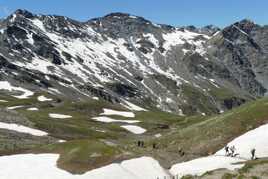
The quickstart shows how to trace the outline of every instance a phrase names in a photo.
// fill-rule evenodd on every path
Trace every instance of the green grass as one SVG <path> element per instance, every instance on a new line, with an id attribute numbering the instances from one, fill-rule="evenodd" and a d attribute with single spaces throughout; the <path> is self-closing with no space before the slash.
<path id="1" fill-rule="evenodd" d="M 268 164 L 268 159 L 266 158 L 267 159 L 263 159 L 248 161 L 246 162 L 244 167 L 238 170 L 239 173 L 244 174 L 249 172 L 250 170 L 251 169 L 257 166 L 258 165 Z"/>
<path id="2" fill-rule="evenodd" d="M 268 102 L 267 98 L 246 104 L 238 108 L 218 116 L 211 117 L 207 117 L 199 121 L 197 117 L 197 122 L 193 122 L 193 124 L 186 127 L 181 128 L 179 126 L 171 132 L 161 138 L 148 141 L 149 143 L 153 143 L 153 142 L 161 144 L 163 151 L 169 151 L 170 155 L 174 155 L 177 150 L 179 146 L 186 151 L 186 155 L 192 156 L 189 159 L 196 157 L 205 156 L 215 152 L 222 148 L 225 144 L 232 140 L 236 137 L 248 131 L 258 127 L 268 122 Z"/>
<path id="3" fill-rule="evenodd" d="M 267 168 L 266 168 L 262 165 L 266 164 L 266 166 L 267 167 L 268 162 L 267 158 L 262 158 L 264 159 L 252 160 L 253 161 L 240 162 L 245 164 L 243 168 L 233 171 L 228 171 L 227 169 L 221 170 L 216 170 L 208 172 L 200 177 L 197 178 L 204 178 L 216 176 L 219 178 L 221 176 L 222 179 L 256 179 L 267 178 L 268 176 Z M 251 172 L 251 170 L 259 167 L 264 167 L 263 169 L 259 168 L 257 173 L 255 172 Z"/>
<path id="4" fill-rule="evenodd" d="M 223 175 L 222 178 L 223 179 L 233 179 L 237 177 L 237 176 L 238 175 L 234 174 L 227 173 Z"/>
<path id="5" fill-rule="evenodd" d="M 116 123 L 103 123 L 92 120 L 91 118 L 97 116 L 103 112 L 103 108 L 107 108 L 117 110 L 127 110 L 121 107 L 101 100 L 99 101 L 93 100 L 85 102 L 73 102 L 66 99 L 59 99 L 53 96 L 43 93 L 47 97 L 54 99 L 53 102 L 41 102 L 36 99 L 41 94 L 36 94 L 36 95 L 24 100 L 18 100 L 11 97 L 4 98 L 10 102 L 1 104 L 2 107 L 11 106 L 23 105 L 26 107 L 15 110 L 27 117 L 30 121 L 34 123 L 35 127 L 48 132 L 50 136 L 67 140 L 67 143 L 60 144 L 46 145 L 40 148 L 34 148 L 34 151 L 38 151 L 60 153 L 61 155 L 58 165 L 62 168 L 75 173 L 83 172 L 93 168 L 98 167 L 113 161 L 117 157 L 119 148 L 129 149 L 140 137 L 120 127 L 120 124 Z M 183 117 L 155 110 L 154 111 L 142 112 L 135 112 L 135 118 L 127 118 L 115 115 L 110 117 L 117 119 L 130 120 L 137 120 L 142 121 L 136 125 L 146 128 L 148 131 L 145 138 L 154 138 L 154 134 L 159 133 L 163 134 L 168 133 L 170 129 L 179 126 L 177 125 L 186 126 L 194 120 Z M 105 153 L 110 147 L 105 146 L 99 140 L 116 141 L 117 146 L 111 149 L 116 152 Z M 49 118 L 49 113 L 57 113 L 73 116 L 69 119 L 55 119 Z M 90 161 L 86 156 L 102 151 L 104 152 L 103 157 L 98 157 L 98 159 L 90 158 Z M 35 107 L 39 108 L 39 111 L 27 111 L 27 107 Z M 130 156 L 136 156 L 137 151 L 127 150 L 129 152 L 134 154 Z M 77 151 L 78 152 L 70 153 L 70 151 Z M 162 127 L 168 126 L 168 128 L 164 129 Z M 98 131 L 106 131 L 105 133 Z"/>
<path id="6" fill-rule="evenodd" d="M 38 149 L 35 151 L 54 153 L 59 153 L 60 157 L 57 163 L 58 166 L 63 169 L 73 173 L 82 173 L 87 171 L 91 169 L 97 168 L 110 163 L 120 158 L 121 150 L 117 147 L 109 146 L 99 141 L 88 139 L 81 140 L 75 140 L 62 143 L 48 145 Z"/>
<path id="7" fill-rule="evenodd" d="M 142 121 L 136 124 L 148 130 L 144 135 L 134 135 L 119 126 L 122 124 L 114 123 L 103 123 L 92 120 L 91 118 L 97 116 L 103 112 L 103 108 L 107 108 L 117 110 L 127 110 L 119 106 L 100 100 L 92 100 L 85 102 L 73 102 L 67 99 L 60 99 L 52 95 L 44 93 L 38 93 L 28 99 L 19 100 L 12 97 L 4 96 L 0 96 L 0 99 L 10 101 L 7 103 L 0 103 L 0 107 L 24 105 L 26 107 L 16 110 L 21 114 L 27 117 L 38 128 L 46 131 L 53 137 L 67 140 L 67 143 L 57 143 L 33 148 L 32 151 L 39 152 L 46 152 L 59 153 L 60 157 L 58 164 L 61 168 L 69 171 L 73 173 L 81 173 L 97 167 L 103 166 L 121 158 L 126 158 L 145 155 L 152 156 L 161 161 L 168 162 L 179 157 L 177 153 L 178 147 L 182 148 L 185 151 L 187 160 L 213 153 L 221 148 L 227 143 L 236 137 L 248 131 L 268 122 L 268 98 L 248 103 L 240 107 L 227 112 L 221 115 L 209 116 L 180 116 L 159 111 L 155 109 L 145 112 L 135 112 L 135 118 L 128 118 L 120 116 L 111 116 L 112 118 L 125 120 L 129 119 Z M 202 92 L 186 87 L 185 90 L 187 94 L 196 105 L 205 105 L 202 112 L 212 113 L 210 107 L 212 104 Z M 48 116 L 49 113 L 57 113 L 73 116 L 69 119 L 53 119 Z M 54 99 L 53 102 L 41 102 L 36 99 L 41 94 Z M 146 148 L 138 148 L 136 145 L 137 140 L 144 140 L 146 144 Z M 103 140 L 116 143 L 116 146 L 109 146 L 102 142 Z M 37 107 L 40 111 L 27 111 L 27 107 Z M 154 151 L 151 147 L 153 143 L 157 143 L 159 149 Z M 157 138 L 153 135 L 160 133 L 163 137 Z M 125 153 L 130 154 L 125 157 Z"/>
<path id="8" fill-rule="evenodd" d="M 209 96 L 206 94 L 200 89 L 193 87 L 189 85 L 181 85 L 182 94 L 183 96 L 186 100 L 189 105 L 188 106 L 186 105 L 182 106 L 182 108 L 185 114 L 194 114 L 198 112 L 201 113 L 205 113 L 208 115 L 217 113 L 217 110 L 215 106 L 214 101 L 210 100 Z M 196 111 L 199 110 L 201 111 Z"/>
<path id="9" fill-rule="evenodd" d="M 89 137 L 98 138 L 111 138 L 115 139 L 119 137 L 122 133 L 127 132 L 121 128 L 117 125 L 111 124 L 105 124 L 101 123 L 91 120 L 91 117 L 99 115 L 104 107 L 119 110 L 123 110 L 122 107 L 115 105 L 109 103 L 101 100 L 100 101 L 92 100 L 85 102 L 74 102 L 67 99 L 60 99 L 52 95 L 44 93 L 37 93 L 34 95 L 27 99 L 18 99 L 8 96 L 1 96 L 0 99 L 7 100 L 7 103 L 0 103 L 0 107 L 6 107 L 23 105 L 24 107 L 16 110 L 28 118 L 32 122 L 34 123 L 36 127 L 49 132 L 51 136 L 63 139 L 77 139 Z M 68 115 L 74 116 L 70 119 L 55 119 L 49 118 L 49 113 L 56 113 Z M 54 100 L 51 102 L 41 102 L 36 99 L 40 95 L 44 95 Z M 39 111 L 27 111 L 26 109 L 30 107 L 35 107 L 39 108 Z M 105 134 L 95 131 L 97 130 L 105 130 L 109 131 Z"/>

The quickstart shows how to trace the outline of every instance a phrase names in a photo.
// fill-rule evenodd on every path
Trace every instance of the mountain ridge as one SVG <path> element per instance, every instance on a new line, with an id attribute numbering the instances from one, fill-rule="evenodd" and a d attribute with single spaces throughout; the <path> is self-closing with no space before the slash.
<path id="1" fill-rule="evenodd" d="M 47 90 L 53 88 L 64 92 L 58 95 L 69 97 L 73 99 L 94 97 L 98 96 L 109 101 L 124 104 L 125 99 L 147 108 L 158 108 L 162 110 L 182 114 L 192 114 L 196 113 L 211 114 L 230 109 L 247 101 L 263 95 L 267 92 L 266 80 L 266 56 L 262 54 L 265 48 L 265 42 L 263 47 L 254 38 L 259 31 L 266 30 L 265 26 L 259 26 L 249 20 L 242 20 L 222 29 L 212 26 L 207 26 L 203 28 L 187 27 L 177 27 L 155 24 L 143 18 L 124 13 L 112 13 L 100 18 L 94 18 L 83 23 L 63 16 L 35 15 L 28 11 L 19 9 L 3 21 L 0 26 L 1 31 L 0 36 L 1 43 L 0 50 L 2 63 L 20 67 L 18 71 L 25 68 L 24 77 L 29 81 L 23 84 L 37 90 Z M 261 58 L 265 68 L 259 64 L 261 60 L 250 60 L 248 51 L 254 52 L 254 58 Z M 35 71 L 34 75 L 39 84 L 35 81 L 31 84 L 30 74 L 26 69 Z M 223 58 L 222 51 L 228 51 L 228 57 Z M 193 95 L 200 99 L 199 103 L 194 102 Z M 18 83 L 12 76 L 11 81 Z M 8 75 L 2 74 L 7 80 Z"/>

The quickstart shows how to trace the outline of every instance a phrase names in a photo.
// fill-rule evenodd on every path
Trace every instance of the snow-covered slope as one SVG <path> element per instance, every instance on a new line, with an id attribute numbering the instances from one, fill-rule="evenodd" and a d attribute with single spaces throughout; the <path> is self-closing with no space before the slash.
<path id="1" fill-rule="evenodd" d="M 0 157 L 0 163 L 1 167 L 0 174 L 0 178 L 17 179 L 19 178 L 24 179 L 36 179 L 37 175 L 41 179 L 90 179 L 127 179 L 155 179 L 159 177 L 163 178 L 164 176 L 168 176 L 168 173 L 160 166 L 158 162 L 151 158 L 147 157 L 143 157 L 135 159 L 123 161 L 122 163 L 108 165 L 98 169 L 79 175 L 73 175 L 61 169 L 57 168 L 56 163 L 59 156 L 56 154 L 41 154 L 37 155 L 31 154 L 20 154 L 22 155 L 17 155 Z"/>
<path id="2" fill-rule="evenodd" d="M 56 167 L 56 162 L 59 156 L 58 154 L 40 154 L 36 155 L 32 154 L 25 154 L 0 157 L 0 164 L 1 168 L 0 173 L 0 178 L 6 178 L 13 179 L 22 178 L 33 179 L 40 175 L 38 174 L 43 171 L 50 171 L 40 176 L 43 179 L 54 178 L 56 179 L 61 178 L 82 179 L 86 178 L 99 179 L 104 179 L 108 178 L 113 179 L 153 179 L 174 176 L 182 177 L 186 175 L 196 175 L 200 176 L 206 172 L 218 169 L 227 169 L 232 170 L 240 168 L 245 165 L 238 162 L 243 162 L 250 158 L 250 150 L 255 147 L 257 157 L 268 157 L 268 149 L 265 144 L 268 139 L 267 131 L 268 123 L 256 129 L 250 131 L 230 142 L 228 146 L 235 145 L 236 148 L 239 155 L 235 157 L 226 157 L 224 149 L 223 149 L 210 156 L 196 159 L 191 161 L 176 164 L 171 167 L 170 174 L 161 167 L 157 161 L 149 157 L 143 157 L 124 161 L 120 163 L 115 163 L 90 171 L 80 175 L 73 175 Z M 17 172 L 11 172 L 15 170 Z"/>
<path id="3" fill-rule="evenodd" d="M 39 136 L 44 136 L 49 134 L 45 132 L 40 130 L 30 128 L 22 125 L 12 124 L 1 122 L 0 123 L 0 129 L 5 129 L 18 132 L 23 133 L 32 134 L 30 135 Z"/>
<path id="4" fill-rule="evenodd" d="M 173 175 L 178 175 L 181 177 L 187 175 L 196 175 L 200 176 L 206 172 L 218 169 L 227 169 L 232 170 L 243 167 L 245 164 L 236 164 L 239 162 L 243 162 L 251 159 L 251 150 L 254 149 L 256 150 L 256 156 L 254 157 L 263 158 L 268 157 L 268 146 L 266 145 L 268 138 L 268 134 L 267 132 L 268 128 L 268 124 L 265 124 L 238 137 L 226 145 L 230 147 L 234 145 L 236 149 L 235 151 L 236 157 L 227 157 L 224 149 L 222 149 L 211 156 L 200 158 L 190 161 L 173 165 L 170 171 Z"/>
<path id="5" fill-rule="evenodd" d="M 218 169 L 227 169 L 232 170 L 243 167 L 245 165 L 243 164 L 237 164 L 235 163 L 241 162 L 245 161 L 244 160 L 236 158 L 227 157 L 223 156 L 210 156 L 208 157 L 200 158 L 187 162 L 176 164 L 170 169 L 170 171 L 174 176 L 178 175 L 176 176 L 182 177 L 188 175 L 196 175 L 200 176 L 209 171 L 212 171 Z"/>
<path id="6" fill-rule="evenodd" d="M 230 146 L 228 147 L 235 146 L 238 157 L 240 157 L 249 160 L 251 159 L 251 150 L 254 149 L 256 150 L 256 157 L 260 158 L 267 157 L 268 155 L 268 145 L 266 145 L 268 138 L 268 124 L 266 124 L 261 126 L 256 129 L 252 130 L 237 138 L 226 145 Z M 219 151 L 214 155 L 223 155 L 225 154 L 225 150 L 223 149 Z"/>
<path id="7" fill-rule="evenodd" d="M 205 114 L 214 113 L 237 106 L 250 98 L 247 91 L 241 92 L 237 79 L 220 60 L 212 57 L 209 49 L 213 49 L 210 41 L 214 41 L 218 33 L 213 35 L 189 28 L 176 28 L 171 26 L 155 24 L 141 17 L 120 13 L 114 13 L 103 17 L 90 20 L 86 22 L 80 22 L 61 16 L 54 16 L 36 15 L 24 10 L 18 10 L 2 22 L 0 26 L 2 30 L 1 36 L 0 57 L 2 65 L 1 73 L 4 79 L 9 80 L 12 84 L 21 86 L 36 91 L 44 90 L 56 95 L 67 96 L 73 99 L 101 98 L 127 106 L 131 102 L 143 107 L 156 107 L 167 112 L 175 112 L 181 115 L 195 113 Z M 188 91 L 193 91 L 200 97 L 204 96 L 207 102 L 193 103 Z M 227 90 L 230 95 L 222 97 L 218 90 Z"/>

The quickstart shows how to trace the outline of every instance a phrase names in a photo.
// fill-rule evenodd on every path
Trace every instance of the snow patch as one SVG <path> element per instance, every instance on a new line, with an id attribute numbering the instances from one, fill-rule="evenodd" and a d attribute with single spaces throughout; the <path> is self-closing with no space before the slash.
<path id="1" fill-rule="evenodd" d="M 136 115 L 132 112 L 118 111 L 110 109 L 104 109 L 106 108 L 102 109 L 105 111 L 99 115 L 116 115 L 126 117 L 134 118 L 135 116 Z"/>
<path id="2" fill-rule="evenodd" d="M 160 133 L 158 134 L 155 135 L 156 138 L 160 138 L 162 136 Z"/>
<path id="3" fill-rule="evenodd" d="M 65 140 L 59 139 L 61 140 L 58 140 L 59 143 L 63 143 L 67 141 Z"/>
<path id="4" fill-rule="evenodd" d="M 19 155 L 4 156 L 0 157 L 0 164 L 1 168 L 0 173 L 0 178 L 16 179 L 20 178 L 29 179 L 36 179 L 37 177 L 41 179 L 105 179 L 156 179 L 157 177 L 164 178 L 169 174 L 161 167 L 157 161 L 152 158 L 148 157 L 144 157 L 128 160 L 126 160 L 121 163 L 116 163 L 105 166 L 85 173 L 80 175 L 74 175 L 61 169 L 57 168 L 57 161 L 59 157 L 59 154 L 21 154 Z M 45 171 L 49 171 L 43 175 L 39 175 Z"/>
<path id="5" fill-rule="evenodd" d="M 183 30 L 177 29 L 171 33 L 163 34 L 163 39 L 164 37 L 165 42 L 163 46 L 167 51 L 171 49 L 174 46 L 178 45 L 182 45 L 186 43 L 186 42 L 196 47 L 195 51 L 201 55 L 205 55 L 205 51 L 203 45 L 204 40 L 195 40 L 196 37 L 201 36 L 205 38 L 205 39 L 209 39 L 210 37 L 206 35 L 197 33 L 191 32 L 185 29 Z M 184 54 L 186 54 L 188 51 L 189 50 L 183 49 Z"/>
<path id="6" fill-rule="evenodd" d="M 247 36 L 248 36 L 248 34 L 237 26 L 235 25 L 232 26 L 234 27 L 243 34 Z"/>
<path id="7" fill-rule="evenodd" d="M 91 99 L 97 100 L 98 102 L 99 98 L 100 97 L 94 97 Z"/>
<path id="8" fill-rule="evenodd" d="M 36 99 L 39 99 L 37 100 L 43 102 L 48 101 L 52 101 L 54 99 L 48 98 L 46 97 L 42 95 L 43 96 L 40 96 Z"/>
<path id="9" fill-rule="evenodd" d="M 232 170 L 243 167 L 245 165 L 243 164 L 233 164 L 235 163 L 245 161 L 240 159 L 236 158 L 221 156 L 208 156 L 210 157 L 206 157 L 200 158 L 186 162 L 181 163 L 173 165 L 170 170 L 170 173 L 175 176 L 178 175 L 179 177 L 180 178 L 186 175 L 195 175 L 200 176 L 208 171 L 210 171 L 218 169 L 223 169 L 221 168 Z"/>
<path id="10" fill-rule="evenodd" d="M 73 116 L 61 114 L 51 113 L 49 115 L 50 118 L 63 119 L 73 118 L 71 117 Z"/>
<path id="11" fill-rule="evenodd" d="M 124 105 L 127 109 L 135 111 L 149 111 L 136 105 L 132 103 L 125 100 L 124 101 L 123 99 L 124 103 L 126 103 L 126 105 Z"/>
<path id="12" fill-rule="evenodd" d="M 125 125 L 121 126 L 121 127 L 135 134 L 142 134 L 146 132 L 147 130 L 138 126 L 132 125 Z"/>
<path id="13" fill-rule="evenodd" d="M 26 110 L 31 111 L 38 111 L 39 109 L 34 107 L 33 108 L 29 108 Z"/>
<path id="14" fill-rule="evenodd" d="M 49 87 L 48 90 L 50 92 L 53 94 L 63 94 L 57 89 Z"/>
<path id="15" fill-rule="evenodd" d="M 95 117 L 91 119 L 101 122 L 108 123 L 118 122 L 116 123 L 127 123 L 131 124 L 134 123 L 138 123 L 141 121 L 135 120 L 119 120 L 113 119 L 109 117 L 104 117 L 105 116 L 101 117 Z"/>
<path id="16" fill-rule="evenodd" d="M 0 122 L 0 127 L 1 129 L 5 129 L 15 131 L 17 132 L 30 134 L 36 136 L 45 136 L 49 133 L 44 132 L 40 130 L 34 129 L 21 125 L 16 124 L 12 124 Z M 1 173 L 1 170 L 0 172 Z M 1 174 L 0 175 L 1 177 Z"/>
<path id="17" fill-rule="evenodd" d="M 0 29 L 0 33 L 3 34 L 4 34 L 5 29 L 4 31 L 4 29 Z"/>
<path id="18" fill-rule="evenodd" d="M 166 98 L 166 103 L 173 103 L 173 100 L 171 98 L 167 97 Z"/>
<path id="19" fill-rule="evenodd" d="M 19 106 L 15 106 L 7 107 L 8 110 L 13 110 L 25 107 L 21 105 Z"/>
<path id="20" fill-rule="evenodd" d="M 29 44 L 34 45 L 34 41 L 32 35 L 32 33 L 28 34 L 30 33 L 27 33 L 27 39 L 28 43 L 31 43 Z"/>
<path id="21" fill-rule="evenodd" d="M 155 37 L 153 34 L 149 33 L 145 34 L 142 35 L 147 39 L 153 44 L 154 44 L 155 47 L 158 47 L 159 46 L 159 42 Z"/>
<path id="22" fill-rule="evenodd" d="M 34 93 L 32 91 L 19 87 L 15 87 L 11 85 L 8 81 L 0 81 L 0 91 L 1 89 L 3 90 L 7 90 L 12 92 L 13 91 L 19 91 L 24 93 L 24 94 L 17 96 L 13 95 L 13 97 L 20 99 L 27 99 L 28 97 L 33 95 Z"/>

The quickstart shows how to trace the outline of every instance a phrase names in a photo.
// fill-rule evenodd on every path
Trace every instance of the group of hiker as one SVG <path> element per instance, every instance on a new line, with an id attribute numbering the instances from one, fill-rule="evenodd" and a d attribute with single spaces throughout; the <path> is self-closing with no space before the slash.
<path id="1" fill-rule="evenodd" d="M 235 157 L 240 154 L 236 153 L 236 149 L 234 145 L 230 147 L 229 146 L 225 146 L 225 154 L 226 156 Z"/>
<path id="2" fill-rule="evenodd" d="M 140 141 L 139 139 L 138 144 L 137 142 L 138 147 L 144 147 L 144 141 Z"/>
<path id="3" fill-rule="evenodd" d="M 236 147 L 234 145 L 230 146 L 226 145 L 224 148 L 225 152 L 225 155 L 231 157 L 235 157 L 239 156 L 239 153 L 236 152 Z M 255 160 L 256 158 L 256 150 L 254 147 L 250 152 L 251 156 L 251 160 Z M 144 142 L 139 140 L 137 143 L 138 148 L 139 147 L 143 147 L 141 148 L 145 147 Z M 179 147 L 178 151 L 179 151 L 180 156 L 184 156 L 185 154 L 185 152 Z M 153 149 L 158 149 L 158 147 L 156 143 L 153 143 L 152 146 Z"/>
<path id="4" fill-rule="evenodd" d="M 234 145 L 230 147 L 228 145 L 224 147 L 225 151 L 225 154 L 226 156 L 235 157 L 239 155 L 239 153 L 236 153 L 236 147 Z M 253 150 L 252 148 L 250 152 L 251 154 L 251 160 L 257 159 L 256 158 L 256 154 L 255 156 L 256 150 L 254 147 Z"/>
<path id="5" fill-rule="evenodd" d="M 145 146 L 145 145 L 144 141 L 142 141 L 138 140 L 137 145 L 139 147 L 144 148 Z M 158 145 L 155 143 L 153 143 L 152 146 L 153 149 L 158 149 Z"/>

